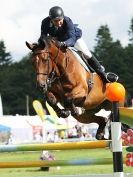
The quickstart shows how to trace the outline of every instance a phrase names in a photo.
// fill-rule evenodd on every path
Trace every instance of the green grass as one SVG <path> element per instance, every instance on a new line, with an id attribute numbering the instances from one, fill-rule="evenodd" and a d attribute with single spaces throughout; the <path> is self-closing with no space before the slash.
<path id="1" fill-rule="evenodd" d="M 0 169 L 0 173 L 1 177 L 35 177 L 53 175 L 63 175 L 68 174 L 66 175 L 79 174 L 95 174 L 112 173 L 113 169 L 113 166 L 111 165 L 92 165 L 88 166 L 69 166 L 61 167 L 59 171 L 57 168 L 58 167 L 50 167 L 50 171 L 48 172 L 40 171 L 40 168 L 36 167 L 30 168 L 12 168 Z M 112 158 L 112 152 L 108 149 L 91 149 L 87 150 L 73 150 L 55 151 L 51 151 L 51 152 L 55 157 L 56 160 L 78 159 L 89 158 Z M 15 153 L 0 153 L 0 161 L 34 161 L 39 159 L 41 152 L 19 152 Z M 124 172 L 132 172 L 133 170 L 131 167 L 128 167 L 124 166 Z M 126 154 L 125 150 L 123 154 Z"/>

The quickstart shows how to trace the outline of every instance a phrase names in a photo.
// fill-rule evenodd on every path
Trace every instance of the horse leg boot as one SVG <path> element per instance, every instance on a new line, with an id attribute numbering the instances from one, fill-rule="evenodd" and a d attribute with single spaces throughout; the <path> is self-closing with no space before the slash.
<path id="1" fill-rule="evenodd" d="M 61 109 L 59 108 L 57 104 L 53 105 L 49 105 L 52 106 L 53 110 L 54 109 L 57 114 L 57 116 L 62 118 L 66 118 L 70 115 L 70 111 L 69 110 Z"/>
<path id="2" fill-rule="evenodd" d="M 70 115 L 70 111 L 64 109 L 60 109 L 58 105 L 57 106 L 57 101 L 53 98 L 55 97 L 48 97 L 48 95 L 45 95 L 45 97 L 49 105 L 54 109 L 58 116 L 59 117 L 66 118 Z"/>
<path id="3" fill-rule="evenodd" d="M 81 114 L 81 110 L 79 113 L 79 111 L 76 106 L 75 107 L 74 100 L 71 98 L 67 98 L 64 103 L 65 108 L 70 110 L 71 111 L 71 115 L 74 116 L 79 116 Z"/>
<path id="4" fill-rule="evenodd" d="M 118 80 L 118 76 L 116 74 L 112 73 L 108 72 L 110 73 L 105 73 L 104 68 L 102 65 L 101 66 L 99 62 L 93 55 L 90 59 L 89 57 L 90 56 L 88 56 L 84 54 L 83 53 L 85 60 L 86 58 L 87 62 L 94 70 L 102 79 L 105 83 L 112 82 L 114 82 Z"/>

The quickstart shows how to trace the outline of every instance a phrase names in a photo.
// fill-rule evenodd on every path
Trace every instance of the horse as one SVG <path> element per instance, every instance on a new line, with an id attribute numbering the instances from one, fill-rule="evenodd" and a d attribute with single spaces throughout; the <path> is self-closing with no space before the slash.
<path id="1" fill-rule="evenodd" d="M 58 42 L 54 38 L 46 37 L 42 43 L 38 44 L 31 44 L 26 42 L 27 47 L 32 51 L 31 59 L 36 73 L 36 80 L 39 87 L 42 91 L 44 96 L 47 101 L 53 108 L 59 117 L 67 118 L 70 114 L 76 119 L 80 122 L 86 124 L 93 123 L 97 123 L 99 126 L 96 133 L 96 139 L 100 140 L 104 139 L 104 132 L 107 121 L 103 115 L 97 116 L 96 113 L 103 109 L 107 110 L 112 112 L 112 103 L 107 99 L 106 94 L 106 83 L 103 82 L 99 75 L 93 72 L 87 70 L 82 66 L 73 53 L 69 48 L 58 48 Z M 61 109 L 58 105 L 59 102 L 65 109 Z M 118 105 L 124 106 L 124 100 Z M 112 115 L 110 113 L 110 118 Z"/>

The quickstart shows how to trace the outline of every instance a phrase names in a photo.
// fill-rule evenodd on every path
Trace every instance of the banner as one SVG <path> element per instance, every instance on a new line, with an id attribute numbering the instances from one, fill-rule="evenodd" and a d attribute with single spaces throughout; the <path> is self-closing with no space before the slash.
<path id="1" fill-rule="evenodd" d="M 37 114 L 41 119 L 43 122 L 45 118 L 45 112 L 43 108 L 41 103 L 37 100 L 34 100 L 33 102 L 33 106 Z"/>

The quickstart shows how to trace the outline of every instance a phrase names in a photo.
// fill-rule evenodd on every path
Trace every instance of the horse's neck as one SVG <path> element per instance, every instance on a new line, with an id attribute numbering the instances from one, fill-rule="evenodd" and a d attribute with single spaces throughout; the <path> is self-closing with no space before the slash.
<path id="1" fill-rule="evenodd" d="M 52 59 L 54 63 L 55 63 L 59 70 L 63 70 L 66 69 L 66 65 L 67 61 L 66 62 L 67 58 L 67 54 L 63 52 L 59 49 L 54 46 L 52 46 L 50 50 L 52 55 Z"/>
<path id="2" fill-rule="evenodd" d="M 55 71 L 57 77 L 60 77 L 61 73 L 57 65 L 55 63 L 53 67 Z"/>

